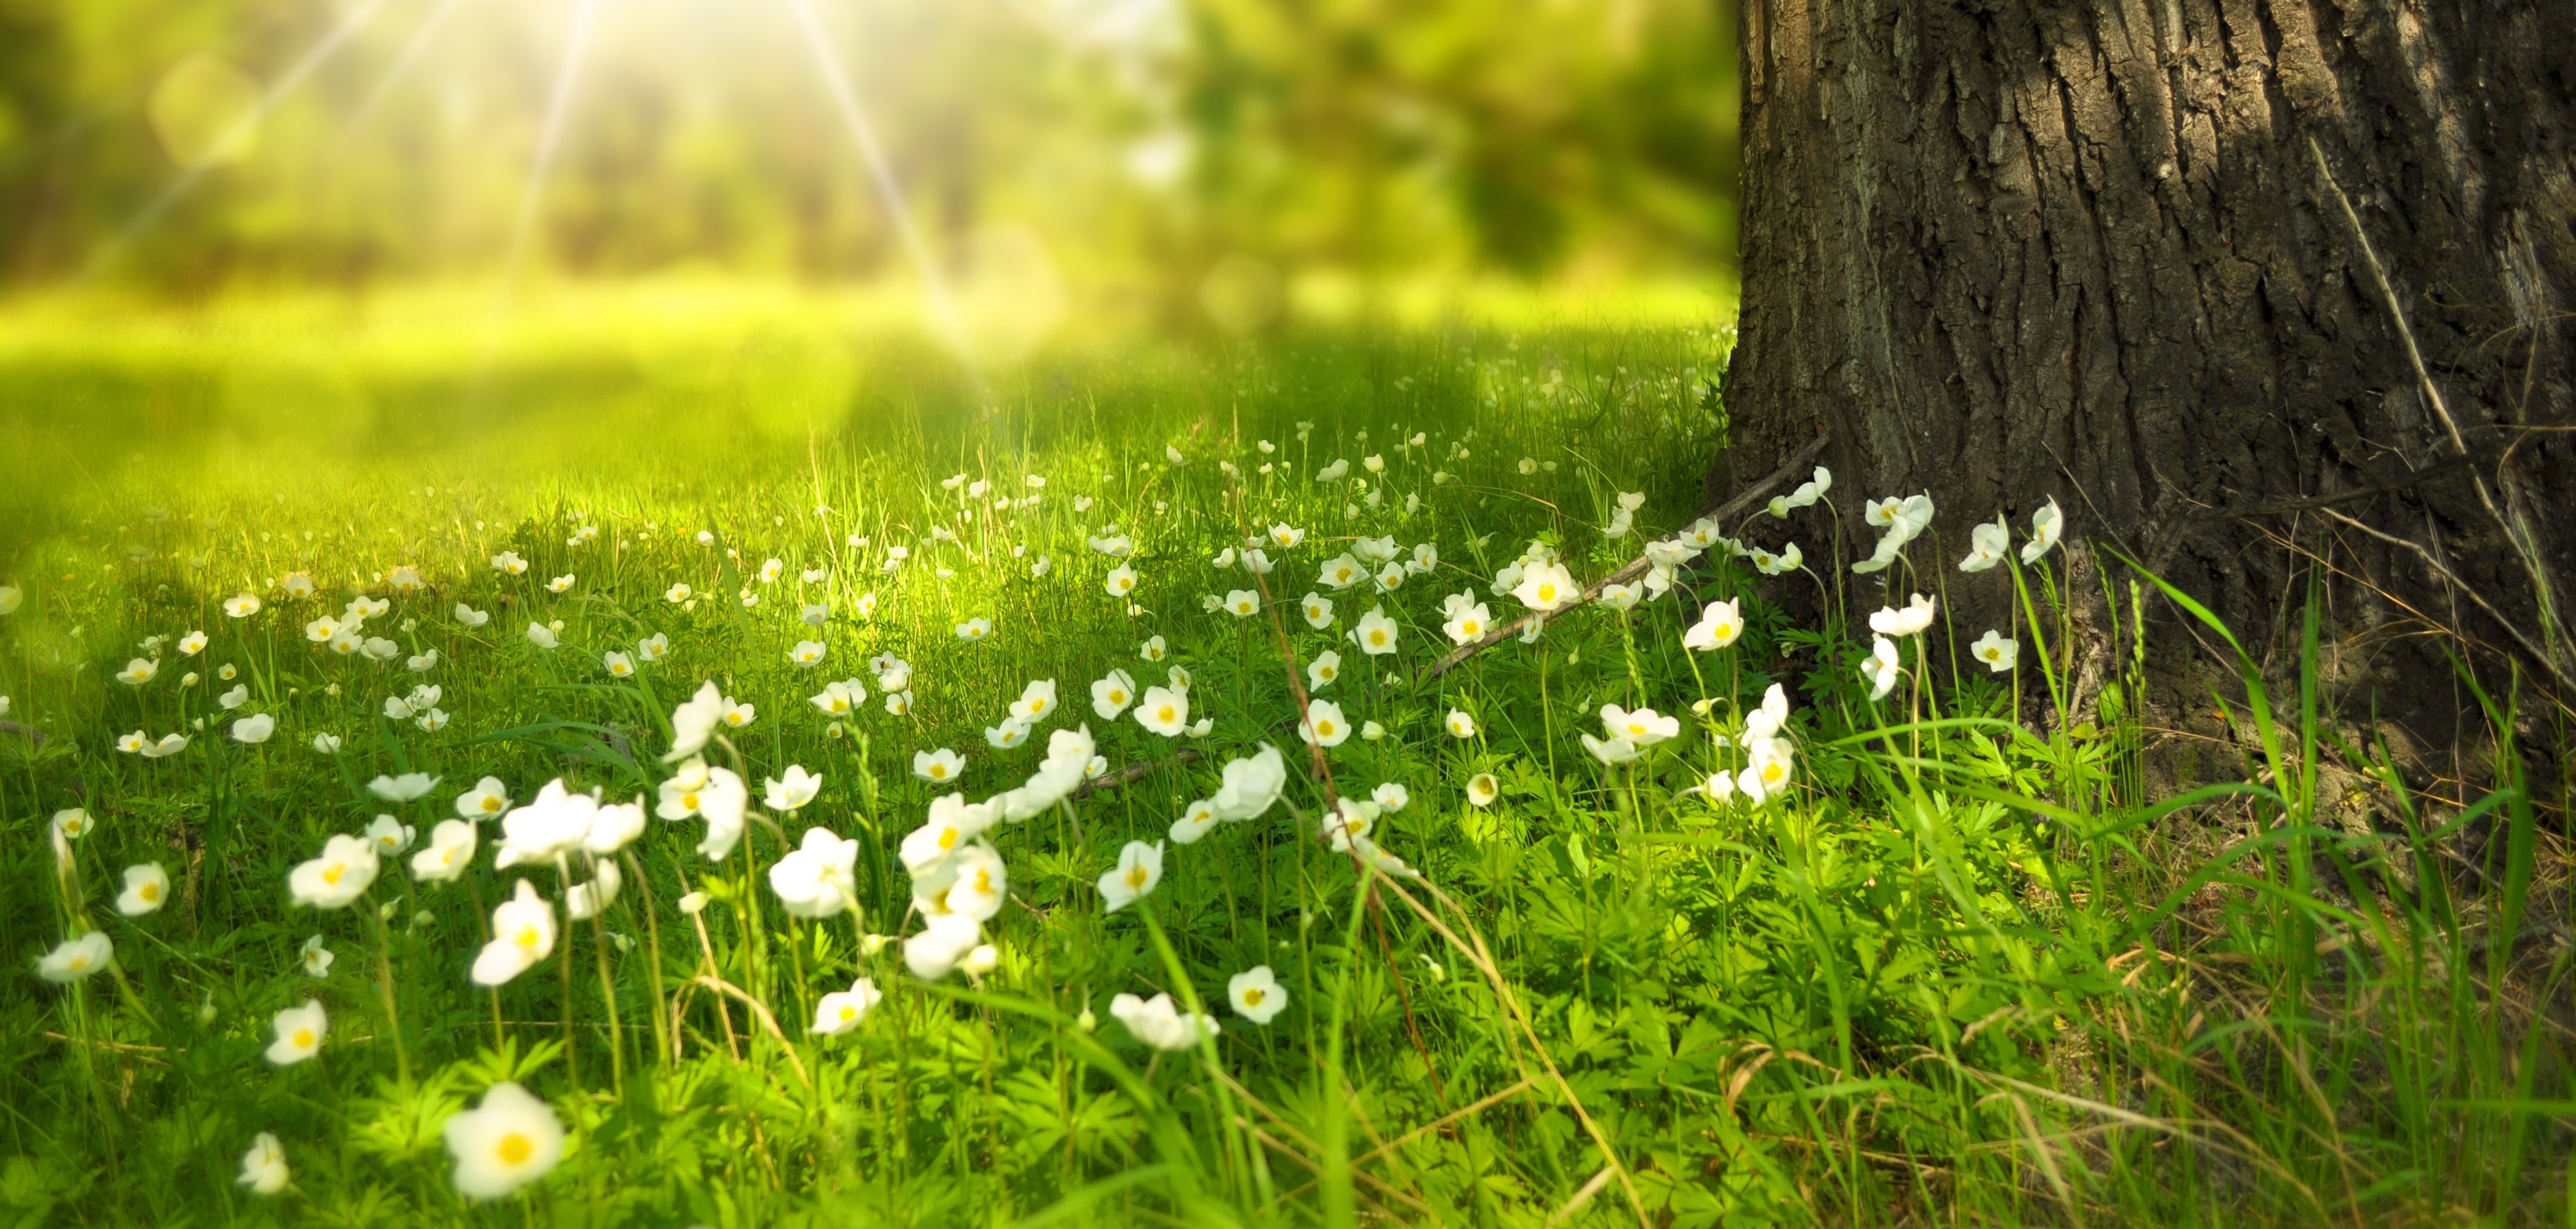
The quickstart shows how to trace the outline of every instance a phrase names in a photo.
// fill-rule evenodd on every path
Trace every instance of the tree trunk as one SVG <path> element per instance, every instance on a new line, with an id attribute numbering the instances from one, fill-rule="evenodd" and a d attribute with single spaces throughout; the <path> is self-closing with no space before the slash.
<path id="1" fill-rule="evenodd" d="M 1939 514 L 1885 585 L 1950 593 L 1963 637 L 2008 617 L 2009 572 L 1959 573 L 1970 526 L 2005 513 L 2021 536 L 2034 510 L 2054 497 L 2067 515 L 2067 539 L 2120 549 L 2221 611 L 2257 646 L 2301 600 L 2300 559 L 2326 559 L 2347 583 L 2332 614 L 2347 630 L 2457 627 L 2566 681 L 2569 657 L 2547 632 L 2575 564 L 2559 531 L 2576 494 L 2576 402 L 2568 324 L 2576 306 L 2576 11 L 2563 0 L 2430 5 L 2401 0 L 1969 0 L 1745 0 L 1742 333 L 1723 387 L 1739 471 L 1757 473 L 1823 431 L 1842 525 L 1857 526 L 1861 499 L 1929 492 Z M 1822 571 L 1827 522 L 1760 520 L 1767 538 L 1797 538 Z M 1868 551 L 1858 534 L 1838 567 Z"/>

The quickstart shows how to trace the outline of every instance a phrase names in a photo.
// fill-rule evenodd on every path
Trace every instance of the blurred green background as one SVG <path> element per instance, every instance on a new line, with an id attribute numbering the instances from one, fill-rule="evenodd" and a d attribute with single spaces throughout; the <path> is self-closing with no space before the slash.
<path id="1" fill-rule="evenodd" d="M 1296 313 L 1490 284 L 1597 295 L 1626 285 L 1721 280 L 1731 255 L 1736 82 L 1729 10 L 1717 0 L 345 0 L 0 0 L 0 274 L 11 287 L 138 292 L 191 300 L 292 287 L 351 291 L 458 281 L 495 287 L 518 253 L 517 279 L 685 274 L 839 286 L 918 278 L 928 264 L 992 352 L 1024 351 L 1070 317 L 1252 332 Z M 837 71 L 881 150 L 889 208 L 829 83 Z"/>

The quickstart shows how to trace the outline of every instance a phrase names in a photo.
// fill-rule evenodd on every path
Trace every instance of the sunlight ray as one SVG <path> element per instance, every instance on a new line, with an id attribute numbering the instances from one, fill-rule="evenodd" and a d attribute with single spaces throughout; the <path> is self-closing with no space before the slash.
<path id="1" fill-rule="evenodd" d="M 380 11 L 391 0 L 368 0 L 349 12 L 263 93 L 257 104 L 232 124 L 137 213 L 90 259 L 82 274 L 83 281 L 101 272 L 192 190 L 219 160 L 222 152 L 244 137 Z"/>
<path id="2" fill-rule="evenodd" d="M 538 147 L 532 160 L 506 250 L 499 291 L 488 321 L 476 383 L 489 371 L 500 334 L 508 319 L 519 274 L 562 139 L 566 118 L 601 0 L 581 0 L 562 58 L 555 73 Z"/>
<path id="3" fill-rule="evenodd" d="M 344 141 L 367 122 L 396 86 L 405 78 L 449 18 L 459 6 L 461 0 L 439 0 L 438 7 L 418 26 L 366 96 L 343 123 L 338 141 Z"/>
<path id="4" fill-rule="evenodd" d="M 934 326 L 981 386 L 981 380 L 943 276 L 915 222 L 839 55 L 835 52 L 809 0 L 787 0 L 796 13 L 838 110 L 866 165 L 874 187 L 894 223 L 911 260 L 922 279 Z"/>

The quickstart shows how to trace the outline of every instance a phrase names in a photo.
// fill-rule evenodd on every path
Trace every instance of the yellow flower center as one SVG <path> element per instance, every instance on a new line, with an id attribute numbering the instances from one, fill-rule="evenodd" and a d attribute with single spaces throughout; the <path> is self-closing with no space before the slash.
<path id="1" fill-rule="evenodd" d="M 1140 864 L 1128 870 L 1125 876 L 1126 881 L 1131 888 L 1141 891 L 1145 885 L 1148 874 L 1147 868 Z"/>
<path id="2" fill-rule="evenodd" d="M 153 902 L 160 899 L 162 889 L 159 884 L 147 882 L 138 888 L 138 895 L 144 902 Z"/>
<path id="3" fill-rule="evenodd" d="M 526 1163 L 534 1151 L 533 1141 L 523 1133 L 514 1131 L 504 1135 L 496 1147 L 496 1154 L 505 1165 L 517 1166 Z"/>
<path id="4" fill-rule="evenodd" d="M 90 958 L 85 955 L 80 955 L 72 958 L 68 966 L 69 970 L 75 972 L 84 972 L 90 967 Z"/>
<path id="5" fill-rule="evenodd" d="M 1124 705 L 1127 700 L 1126 694 L 1121 690 L 1113 688 L 1109 693 L 1110 702 L 1114 705 Z"/>
<path id="6" fill-rule="evenodd" d="M 333 864 L 322 870 L 321 877 L 326 884 L 335 885 L 341 880 L 345 873 L 346 867 L 340 864 Z"/>
<path id="7" fill-rule="evenodd" d="M 1177 713 L 1173 706 L 1165 705 L 1158 709 L 1158 719 L 1163 722 L 1168 723 L 1177 721 Z"/>
<path id="8" fill-rule="evenodd" d="M 1474 637 L 1481 634 L 1481 624 L 1471 619 L 1462 622 L 1462 630 L 1467 636 Z"/>
<path id="9" fill-rule="evenodd" d="M 1329 737 L 1335 732 L 1335 724 L 1328 719 L 1318 722 L 1317 729 L 1319 736 Z"/>
<path id="10" fill-rule="evenodd" d="M 975 871 L 974 890 L 978 895 L 988 895 L 992 893 L 992 884 L 989 869 L 980 867 Z"/>
<path id="11" fill-rule="evenodd" d="M 699 808 L 699 794 L 693 791 L 682 794 L 681 800 L 684 806 L 693 812 Z M 487 806 L 487 810 L 493 808 Z"/>
<path id="12" fill-rule="evenodd" d="M 542 936 L 540 929 L 532 925 L 523 925 L 514 937 L 515 944 L 525 949 L 534 949 L 541 944 Z"/>
<path id="13" fill-rule="evenodd" d="M 1555 601 L 1557 589 L 1553 583 L 1542 583 L 1538 588 L 1537 593 L 1542 603 L 1551 603 Z"/>
<path id="14" fill-rule="evenodd" d="M 1762 775 L 1766 783 L 1775 783 L 1783 777 L 1783 768 L 1777 763 L 1765 764 Z"/>
<path id="15" fill-rule="evenodd" d="M 937 838 L 937 845 L 943 850 L 953 850 L 959 838 L 958 830 L 952 827 L 942 829 Z"/>
<path id="16" fill-rule="evenodd" d="M 1258 987 L 1247 987 L 1243 994 L 1243 999 L 1246 1006 L 1251 1007 L 1258 1007 L 1266 999 L 1266 992 Z"/>
<path id="17" fill-rule="evenodd" d="M 933 763 L 930 768 L 930 777 L 935 780 L 944 779 L 948 770 L 947 765 L 943 763 Z"/>
<path id="18" fill-rule="evenodd" d="M 311 1028 L 298 1028 L 292 1036 L 291 1042 L 294 1047 L 301 1049 L 314 1047 L 315 1038 Z"/>
<path id="19" fill-rule="evenodd" d="M 847 1021 L 855 1019 L 858 1013 L 856 1008 L 845 1003 L 840 1010 L 840 1019 Z"/>
<path id="20" fill-rule="evenodd" d="M 1370 634 L 1370 641 L 1373 645 L 1385 643 L 1385 635 L 1384 631 L 1374 630 Z"/>
<path id="21" fill-rule="evenodd" d="M 481 809 L 487 813 L 496 813 L 503 809 L 504 800 L 496 796 L 486 796 L 481 803 Z M 690 806 L 695 807 L 694 795 L 690 795 Z"/>

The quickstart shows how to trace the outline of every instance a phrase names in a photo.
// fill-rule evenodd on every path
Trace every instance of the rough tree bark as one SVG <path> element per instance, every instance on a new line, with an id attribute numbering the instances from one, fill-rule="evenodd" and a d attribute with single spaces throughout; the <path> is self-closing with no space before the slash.
<path id="1" fill-rule="evenodd" d="M 2001 610 L 2005 573 L 1959 574 L 1969 525 L 2005 512 L 2022 533 L 2034 508 L 2055 496 L 2079 536 L 2147 560 L 2260 640 L 2298 597 L 2295 543 L 2334 561 L 2352 596 L 2334 613 L 2348 631 L 2457 621 L 2497 648 L 2568 663 L 2540 634 L 2544 594 L 2576 570 L 2562 525 L 2576 501 L 2576 404 L 2569 322 L 2576 309 L 2576 10 L 2562 0 L 2429 5 L 2411 0 L 1743 0 L 1743 299 L 1740 342 L 1722 388 L 1736 444 L 1725 468 L 1759 474 L 1824 430 L 1843 525 L 1856 525 L 1861 498 L 1928 491 L 1940 514 L 1890 587 L 1940 584 L 1963 608 Z M 1761 529 L 1819 554 L 1820 524 Z M 2520 551 L 2504 525 L 2530 530 Z"/>

